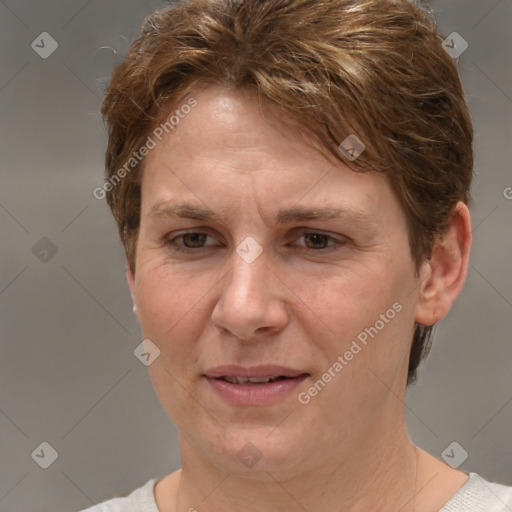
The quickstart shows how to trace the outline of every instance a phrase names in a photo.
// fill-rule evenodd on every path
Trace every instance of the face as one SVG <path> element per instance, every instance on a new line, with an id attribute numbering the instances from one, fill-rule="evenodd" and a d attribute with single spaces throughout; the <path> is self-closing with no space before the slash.
<path id="1" fill-rule="evenodd" d="M 409 247 L 404 215 L 384 176 L 373 173 L 356 173 L 325 158 L 268 108 L 262 112 L 254 93 L 212 87 L 192 95 L 198 103 L 147 156 L 142 183 L 141 218 L 134 277 L 128 270 L 128 278 L 144 338 L 150 339 L 161 351 L 149 368 L 156 394 L 180 433 L 180 441 L 188 451 L 234 472 L 252 471 L 243 462 L 244 455 L 260 457 L 257 468 L 283 472 L 306 463 L 311 467 L 328 464 L 330 459 L 348 454 L 365 439 L 379 438 L 403 425 L 403 403 L 408 361 L 418 299 L 418 283 Z M 268 383 L 238 383 L 234 377 L 284 377 Z"/>

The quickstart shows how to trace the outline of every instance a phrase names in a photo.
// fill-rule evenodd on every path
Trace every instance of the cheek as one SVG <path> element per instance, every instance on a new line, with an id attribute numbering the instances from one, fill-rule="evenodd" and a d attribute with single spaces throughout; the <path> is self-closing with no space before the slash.
<path id="1" fill-rule="evenodd" d="M 147 266 L 141 269 L 137 277 L 137 294 L 139 314 L 143 337 L 151 340 L 160 348 L 160 355 L 148 368 L 153 385 L 161 403 L 169 417 L 180 426 L 186 425 L 188 415 L 194 414 L 189 410 L 196 408 L 196 404 L 190 397 L 189 372 L 197 365 L 197 357 L 195 341 L 200 337 L 205 321 L 201 298 L 205 299 L 204 281 L 170 271 L 168 267 L 162 265 L 151 269 Z M 189 411 L 185 415 L 182 411 Z"/>
<path id="2" fill-rule="evenodd" d="M 398 288 L 392 280 L 387 281 L 380 277 L 381 273 L 378 268 L 360 267 L 356 273 L 353 269 L 339 269 L 320 279 L 316 276 L 311 275 L 303 276 L 300 282 L 296 279 L 291 287 L 300 298 L 311 322 L 316 316 L 316 323 L 321 323 L 322 329 L 328 331 L 335 339 L 346 340 L 358 334 L 361 330 L 375 322 L 379 316 L 392 306 L 398 295 Z"/>
<path id="3" fill-rule="evenodd" d="M 344 375 L 351 374 L 351 379 L 360 380 L 368 379 L 369 367 L 377 374 L 381 372 L 386 375 L 396 371 L 402 364 L 412 338 L 413 312 L 407 301 L 412 299 L 407 297 L 410 290 L 410 283 L 399 270 L 396 264 L 389 261 L 384 264 L 378 264 L 362 269 L 358 272 L 341 272 L 320 282 L 306 279 L 302 281 L 300 295 L 305 306 L 304 311 L 306 316 L 296 318 L 309 338 L 318 346 L 327 357 L 330 366 L 341 356 L 347 355 L 348 363 L 344 369 Z"/>
<path id="4" fill-rule="evenodd" d="M 184 341 L 198 335 L 196 331 L 202 326 L 198 316 L 203 314 L 201 306 L 201 300 L 206 298 L 205 282 L 201 279 L 194 279 L 179 273 L 170 270 L 168 266 L 162 265 L 152 268 L 143 268 L 139 274 L 136 284 L 139 314 L 144 337 L 152 339 L 163 351 L 170 352 L 181 350 L 187 346 Z"/>

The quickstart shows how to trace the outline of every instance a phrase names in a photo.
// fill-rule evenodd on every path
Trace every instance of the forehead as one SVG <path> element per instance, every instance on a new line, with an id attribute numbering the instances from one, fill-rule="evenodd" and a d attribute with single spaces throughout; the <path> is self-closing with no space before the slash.
<path id="1" fill-rule="evenodd" d="M 142 184 L 142 210 L 145 215 L 159 204 L 179 196 L 209 205 L 221 199 L 219 203 L 236 202 L 238 206 L 251 195 L 266 198 L 266 208 L 275 209 L 284 202 L 291 206 L 299 202 L 304 206 L 316 207 L 336 199 L 340 207 L 377 216 L 383 202 L 389 201 L 391 191 L 384 176 L 373 173 L 357 173 L 340 163 L 335 165 L 305 140 L 304 131 L 290 123 L 278 109 L 267 104 L 261 104 L 253 91 L 227 89 L 214 86 L 196 92 L 192 92 L 175 104 L 171 112 L 179 122 L 147 156 Z M 179 109 L 190 102 L 190 97 L 196 102 L 194 108 Z"/>
<path id="2" fill-rule="evenodd" d="M 170 113 L 178 123 L 170 133 L 164 135 L 163 143 L 172 146 L 174 152 L 181 157 L 192 159 L 206 155 L 227 154 L 236 163 L 238 153 L 241 165 L 239 170 L 247 169 L 251 159 L 250 155 L 265 152 L 269 158 L 273 155 L 293 161 L 297 160 L 312 159 L 325 165 L 325 158 L 319 151 L 307 146 L 307 141 L 311 146 L 311 138 L 305 129 L 286 112 L 266 100 L 260 99 L 255 91 L 250 88 L 235 89 L 216 85 L 212 85 L 205 88 L 197 88 L 176 102 Z M 194 100 L 195 106 L 189 109 L 186 104 Z"/>

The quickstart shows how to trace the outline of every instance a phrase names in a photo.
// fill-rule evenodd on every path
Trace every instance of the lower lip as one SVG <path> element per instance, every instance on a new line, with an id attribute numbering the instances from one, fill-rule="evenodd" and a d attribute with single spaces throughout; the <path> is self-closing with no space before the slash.
<path id="1" fill-rule="evenodd" d="M 243 406 L 268 405 L 282 399 L 296 389 L 299 384 L 305 380 L 308 375 L 304 374 L 295 378 L 289 378 L 261 384 L 235 384 L 222 380 L 213 378 L 205 377 L 214 390 L 223 398 L 232 404 Z"/>

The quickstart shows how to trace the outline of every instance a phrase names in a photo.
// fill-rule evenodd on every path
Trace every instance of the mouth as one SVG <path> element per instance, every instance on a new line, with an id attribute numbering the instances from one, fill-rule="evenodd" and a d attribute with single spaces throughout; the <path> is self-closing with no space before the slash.
<path id="1" fill-rule="evenodd" d="M 302 371 L 281 367 L 268 365 L 248 368 L 236 366 L 228 366 L 218 367 L 207 372 L 203 375 L 216 395 L 231 404 L 238 406 L 246 406 L 269 405 L 283 399 L 292 393 L 302 381 L 311 375 Z"/>
<path id="2" fill-rule="evenodd" d="M 219 379 L 223 379 L 234 382 L 231 383 L 244 383 L 249 382 L 258 383 L 271 381 L 279 379 L 294 378 L 307 374 L 304 371 L 297 369 L 281 366 L 271 364 L 247 367 L 235 365 L 224 365 L 209 369 L 203 374 L 208 378 Z"/>
<path id="3" fill-rule="evenodd" d="M 280 376 L 257 377 L 225 376 L 217 378 L 216 380 L 222 380 L 228 382 L 232 384 L 243 385 L 258 385 L 275 382 L 276 381 L 286 379 L 294 379 L 298 377 L 290 377 L 279 375 Z M 305 373 L 301 375 L 306 375 Z"/>

